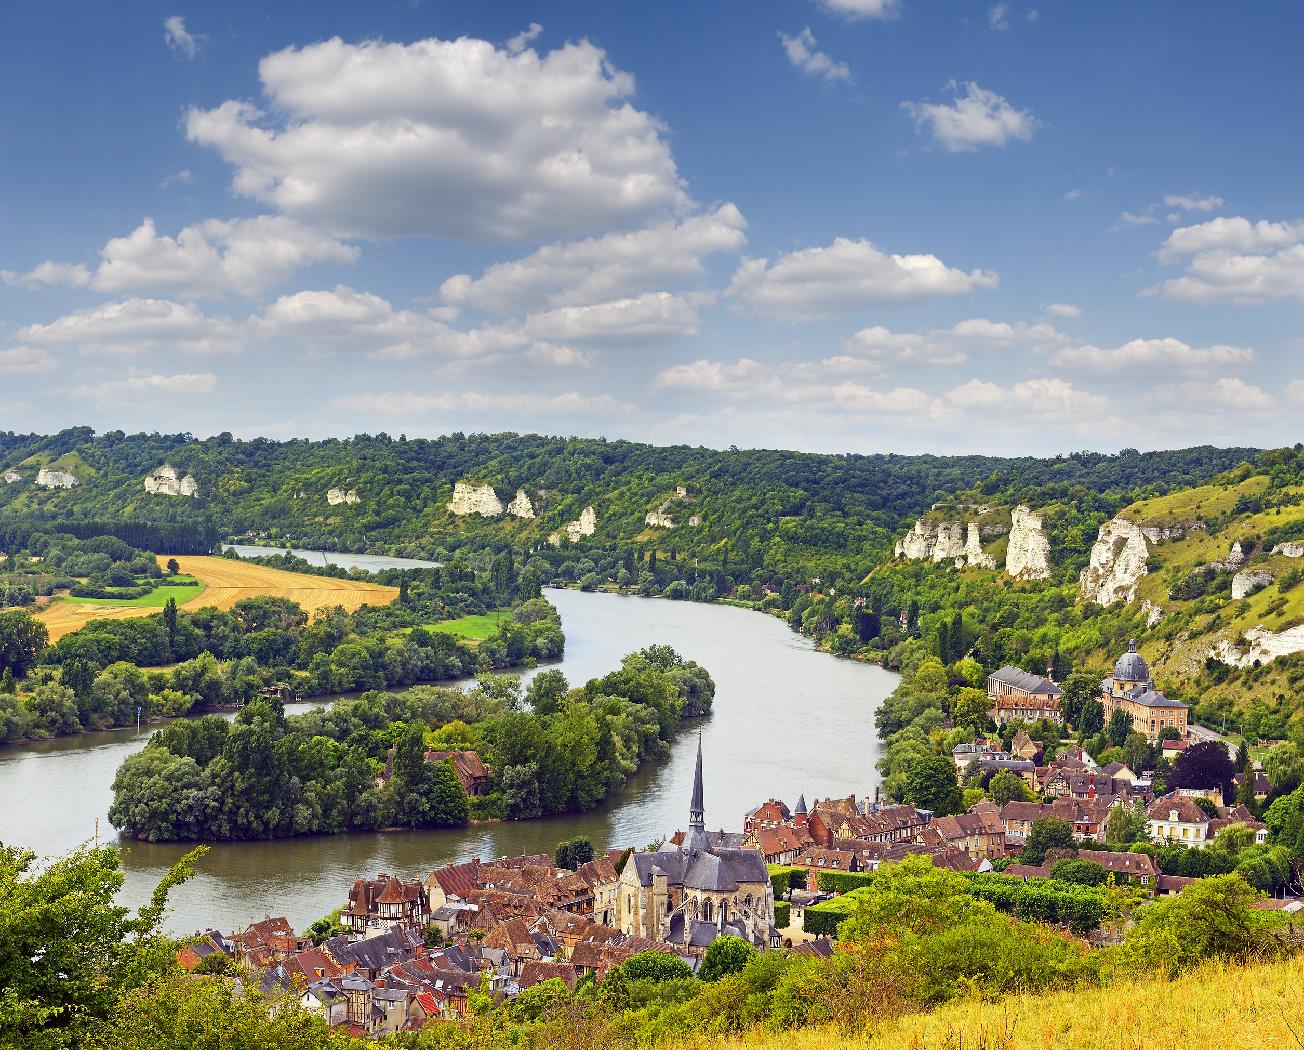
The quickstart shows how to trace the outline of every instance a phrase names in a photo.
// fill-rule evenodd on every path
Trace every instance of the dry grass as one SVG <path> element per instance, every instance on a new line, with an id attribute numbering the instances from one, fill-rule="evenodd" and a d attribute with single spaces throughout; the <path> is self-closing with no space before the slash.
<path id="1" fill-rule="evenodd" d="M 1209 1050 L 1251 1046 L 1258 1050 L 1304 1050 L 1304 1010 L 1299 993 L 1304 984 L 1304 957 L 1280 963 L 1252 967 L 1211 966 L 1172 981 L 1157 980 L 1134 983 L 1123 981 L 1107 988 L 1038 996 L 1017 996 L 993 1003 L 961 1003 L 895 1021 L 856 1037 L 825 1029 L 778 1033 L 755 1033 L 735 1041 L 701 1042 L 698 1047 L 717 1046 L 746 1050 L 834 1050 L 838 1048 L 877 1048 L 881 1050 L 1095 1050 Z"/>
<path id="2" fill-rule="evenodd" d="M 397 588 L 350 580 L 342 580 L 290 572 L 223 558 L 195 556 L 178 558 L 182 572 L 196 577 L 205 584 L 203 591 L 180 607 L 191 609 L 206 607 L 229 609 L 241 599 L 267 595 L 287 598 L 297 603 L 310 615 L 319 609 L 341 606 L 350 612 L 364 604 L 387 605 L 397 598 Z M 92 619 L 109 619 L 156 614 L 159 609 L 147 607 L 110 607 L 57 602 L 36 615 L 47 627 L 52 641 L 79 629 Z M 167 557 L 160 557 L 160 564 L 165 563 Z"/>

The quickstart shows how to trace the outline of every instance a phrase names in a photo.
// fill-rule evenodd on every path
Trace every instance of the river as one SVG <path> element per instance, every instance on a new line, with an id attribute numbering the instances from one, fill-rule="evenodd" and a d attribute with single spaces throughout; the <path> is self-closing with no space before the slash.
<path id="1" fill-rule="evenodd" d="M 898 680 L 882 668 L 827 656 L 772 616 L 724 606 L 554 589 L 545 593 L 561 612 L 568 645 L 559 666 L 575 684 L 614 668 L 623 654 L 651 643 L 667 644 L 707 667 L 718 684 L 713 715 L 702 723 L 707 827 L 740 830 L 745 811 L 773 796 L 792 804 L 803 790 L 807 799 L 873 792 L 878 747 L 873 712 Z M 201 875 L 173 892 L 169 928 L 178 935 L 213 926 L 228 931 L 270 914 L 285 914 L 298 929 L 343 903 L 354 878 L 383 872 L 421 878 L 440 865 L 469 858 L 550 852 L 559 840 L 583 833 L 599 847 L 641 846 L 686 825 L 697 736 L 696 726 L 679 733 L 668 760 L 649 764 L 601 809 L 582 815 L 436 831 L 323 836 L 268 842 L 215 844 L 203 861 Z M 118 841 L 107 819 L 114 773 L 124 757 L 143 746 L 150 732 L 127 730 L 86 734 L 0 750 L 0 841 L 52 856 L 93 838 L 98 818 L 101 841 Z M 125 842 L 123 903 L 139 905 L 186 846 Z"/>

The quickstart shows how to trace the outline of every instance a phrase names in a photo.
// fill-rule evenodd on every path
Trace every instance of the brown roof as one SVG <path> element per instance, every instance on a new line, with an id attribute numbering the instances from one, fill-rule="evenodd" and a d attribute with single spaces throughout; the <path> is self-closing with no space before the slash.
<path id="1" fill-rule="evenodd" d="M 1156 799 L 1147 809 L 1147 817 L 1152 820 L 1170 821 L 1175 811 L 1177 820 L 1184 823 L 1207 824 L 1210 818 L 1206 812 L 1189 797 L 1168 795 Z"/>
<path id="2" fill-rule="evenodd" d="M 518 980 L 519 987 L 527 989 L 544 980 L 556 978 L 561 979 L 572 992 L 578 983 L 578 975 L 575 965 L 565 962 L 550 962 L 538 960 L 527 960 L 523 965 Z"/>
<path id="3" fill-rule="evenodd" d="M 1025 879 L 1040 877 L 1050 877 L 1050 868 L 1045 866 L 1037 866 L 1018 863 L 1014 863 L 1007 866 L 1000 874 Z"/>
<path id="4" fill-rule="evenodd" d="M 470 892 L 479 887 L 479 874 L 480 862 L 478 858 L 473 858 L 470 862 L 446 866 L 435 871 L 428 877 L 427 882 L 434 882 L 448 895 L 454 895 L 465 900 Z"/>
<path id="5" fill-rule="evenodd" d="M 617 881 L 619 877 L 614 864 L 610 856 L 604 855 L 580 865 L 576 870 L 575 875 L 591 888 L 602 884 L 606 884 Z"/>
<path id="6" fill-rule="evenodd" d="M 1079 854 L 1079 859 L 1089 860 L 1099 864 L 1107 870 L 1116 874 L 1132 876 L 1148 876 L 1155 879 L 1160 873 L 1155 860 L 1146 854 L 1106 851 L 1084 851 Z"/>
<path id="7" fill-rule="evenodd" d="M 756 832 L 756 840 L 762 852 L 767 856 L 772 856 L 786 852 L 799 850 L 813 841 L 811 835 L 804 829 L 781 825 L 775 828 L 763 828 Z"/>

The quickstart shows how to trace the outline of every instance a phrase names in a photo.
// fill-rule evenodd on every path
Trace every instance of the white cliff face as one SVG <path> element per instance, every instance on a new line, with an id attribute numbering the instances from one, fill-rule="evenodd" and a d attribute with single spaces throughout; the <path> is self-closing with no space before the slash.
<path id="1" fill-rule="evenodd" d="M 695 515 L 688 518 L 688 525 L 691 527 L 699 527 L 702 521 L 701 516 Z"/>
<path id="2" fill-rule="evenodd" d="M 896 543 L 894 550 L 896 556 L 912 560 L 925 560 L 931 557 L 936 529 L 931 523 L 919 518 L 908 533 Z"/>
<path id="3" fill-rule="evenodd" d="M 326 497 L 328 504 L 332 506 L 347 505 L 353 505 L 359 502 L 360 498 L 356 490 L 351 489 L 347 490 L 340 488 L 332 488 L 327 492 Z"/>
<path id="4" fill-rule="evenodd" d="M 1252 627 L 1244 633 L 1248 646 L 1243 652 L 1229 640 L 1222 641 L 1213 647 L 1210 654 L 1222 662 L 1239 667 L 1249 667 L 1257 663 L 1265 664 L 1278 657 L 1304 652 L 1304 625 L 1299 625 L 1275 634 L 1261 626 Z"/>
<path id="5" fill-rule="evenodd" d="M 514 497 L 507 507 L 508 514 L 521 519 L 532 519 L 536 516 L 532 502 L 523 489 L 518 489 Z"/>
<path id="6" fill-rule="evenodd" d="M 495 517 L 503 514 L 504 508 L 491 485 L 458 480 L 455 485 L 453 496 L 448 506 L 454 515 L 465 516 L 476 514 L 488 517 Z"/>
<path id="7" fill-rule="evenodd" d="M 586 506 L 577 520 L 568 523 L 559 530 L 549 535 L 547 541 L 553 546 L 559 546 L 563 537 L 572 543 L 577 543 L 583 538 L 594 534 L 597 522 L 596 513 L 592 506 Z"/>
<path id="8" fill-rule="evenodd" d="M 931 557 L 934 562 L 953 561 L 964 558 L 964 528 L 959 522 L 943 522 L 938 525 Z"/>
<path id="9" fill-rule="evenodd" d="M 1091 552 L 1089 564 L 1080 577 L 1081 589 L 1084 597 L 1101 605 L 1109 605 L 1119 601 L 1130 602 L 1135 598 L 1138 582 L 1148 571 L 1146 563 L 1150 552 L 1146 533 L 1136 524 L 1117 516 L 1102 526 Z"/>
<path id="10" fill-rule="evenodd" d="M 1236 573 L 1233 577 L 1231 583 L 1231 596 L 1234 601 L 1245 597 L 1264 586 L 1270 585 L 1275 579 L 1272 573 L 1262 570 L 1247 569 Z"/>
<path id="11" fill-rule="evenodd" d="M 968 522 L 964 554 L 968 566 L 990 569 L 996 568 L 995 559 L 981 548 L 981 533 L 977 522 Z"/>
<path id="12" fill-rule="evenodd" d="M 1142 608 L 1146 615 L 1146 623 L 1148 627 L 1155 627 L 1164 620 L 1165 614 L 1161 607 L 1145 599 L 1142 604 Z"/>
<path id="13" fill-rule="evenodd" d="M 22 480 L 22 476 L 17 472 L 12 470 L 8 470 L 3 474 L 3 479 L 6 484 L 13 484 Z"/>
<path id="14" fill-rule="evenodd" d="M 79 479 L 71 472 L 46 468 L 41 468 L 38 472 L 35 483 L 40 487 L 51 489 L 72 489 L 80 484 Z"/>
<path id="15" fill-rule="evenodd" d="M 645 519 L 645 525 L 663 528 L 673 528 L 675 524 L 671 516 L 661 511 L 651 511 L 646 514 Z"/>
<path id="16" fill-rule="evenodd" d="M 1273 553 L 1278 554 L 1290 558 L 1300 558 L 1304 557 L 1304 542 L 1291 541 L 1285 543 L 1279 544 L 1273 549 Z"/>
<path id="17" fill-rule="evenodd" d="M 144 479 L 144 489 L 151 494 L 197 498 L 199 490 L 198 483 L 192 475 L 182 473 L 179 469 L 164 463 Z"/>
<path id="18" fill-rule="evenodd" d="M 1049 578 L 1051 573 L 1049 540 L 1042 530 L 1042 518 L 1025 505 L 1014 508 L 1006 556 L 1006 573 L 1015 579 L 1040 580 Z"/>

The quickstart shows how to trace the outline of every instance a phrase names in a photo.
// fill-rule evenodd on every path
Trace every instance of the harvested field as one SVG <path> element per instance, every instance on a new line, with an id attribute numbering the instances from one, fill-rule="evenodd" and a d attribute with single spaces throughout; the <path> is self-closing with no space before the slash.
<path id="1" fill-rule="evenodd" d="M 397 597 L 397 588 L 350 580 L 342 580 L 290 572 L 223 558 L 200 556 L 177 557 L 182 572 L 204 582 L 203 591 L 179 607 L 189 609 L 205 607 L 228 609 L 242 599 L 267 595 L 286 598 L 299 604 L 311 616 L 316 610 L 338 606 L 352 611 L 364 604 L 387 605 Z M 52 641 L 79 629 L 92 619 L 110 619 L 155 614 L 159 609 L 140 606 L 117 607 L 56 602 L 36 615 L 46 625 Z M 160 564 L 166 562 L 166 557 L 160 557 Z"/>

